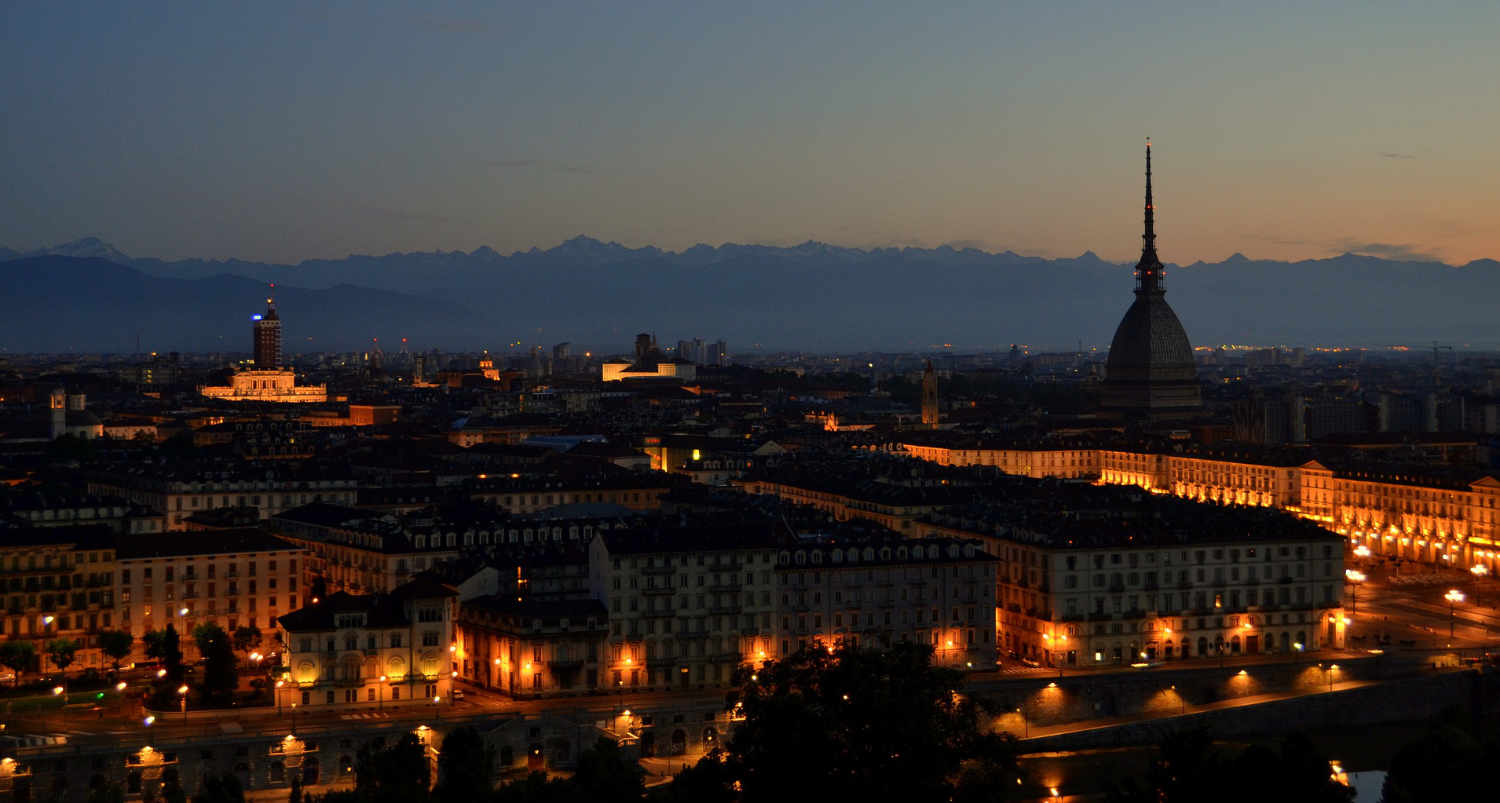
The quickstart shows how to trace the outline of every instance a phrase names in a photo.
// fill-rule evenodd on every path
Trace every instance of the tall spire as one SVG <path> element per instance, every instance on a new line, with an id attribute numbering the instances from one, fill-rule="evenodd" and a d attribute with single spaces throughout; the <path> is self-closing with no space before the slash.
<path id="1" fill-rule="evenodd" d="M 1146 292 L 1159 293 L 1164 292 L 1163 283 L 1164 269 L 1156 253 L 1154 226 L 1154 208 L 1151 181 L 1151 148 L 1150 137 L 1146 138 L 1146 172 L 1143 244 L 1142 256 L 1136 267 L 1136 292 Z"/>

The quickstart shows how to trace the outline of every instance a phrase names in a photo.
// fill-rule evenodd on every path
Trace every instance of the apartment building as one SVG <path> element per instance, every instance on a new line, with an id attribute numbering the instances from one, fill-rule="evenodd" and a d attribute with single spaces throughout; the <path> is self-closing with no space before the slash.
<path id="1" fill-rule="evenodd" d="M 609 619 L 605 605 L 593 599 L 540 600 L 501 594 L 463 601 L 456 625 L 456 660 L 461 680 L 517 697 L 580 693 L 600 689 L 600 669 L 608 655 Z"/>
<path id="2" fill-rule="evenodd" d="M 194 513 L 220 508 L 249 506 L 258 509 L 263 520 L 290 508 L 317 502 L 351 505 L 357 501 L 356 481 L 317 466 L 269 467 L 234 463 L 219 467 L 200 470 L 195 467 L 136 466 L 126 469 L 91 474 L 88 478 L 88 493 L 96 495 L 118 497 L 147 508 L 164 517 L 166 531 L 187 530 L 186 519 Z"/>
<path id="3" fill-rule="evenodd" d="M 995 597 L 997 560 L 985 552 L 975 538 L 932 537 L 915 540 L 902 539 L 886 533 L 860 537 L 808 539 L 781 547 L 777 554 L 775 572 L 778 598 L 774 657 L 784 656 L 817 642 L 830 646 L 843 642 L 869 647 L 888 648 L 897 643 L 913 642 L 932 646 L 934 663 L 959 668 L 994 668 L 996 659 Z"/>
<path id="4" fill-rule="evenodd" d="M 296 609 L 303 600 L 299 591 L 300 569 L 307 553 L 301 547 L 252 527 L 201 533 L 171 533 L 120 538 L 115 559 L 118 625 L 135 636 L 137 653 L 143 654 L 142 638 L 148 632 L 172 625 L 183 637 L 185 651 L 192 641 L 186 637 L 199 624 L 214 623 L 229 631 L 244 625 L 270 630 L 280 614 Z"/>
<path id="5" fill-rule="evenodd" d="M 1097 446 L 1067 453 L 1064 466 L 1055 450 L 1018 444 L 995 444 L 921 433 L 904 436 L 901 446 L 913 457 L 947 466 L 997 466 L 1008 473 L 1059 478 L 1086 477 L 1108 485 L 1126 485 L 1200 501 L 1276 508 L 1313 521 L 1381 555 L 1462 568 L 1484 564 L 1492 573 L 1500 569 L 1500 475 L 1482 468 L 1434 464 L 1405 467 L 1382 464 L 1362 458 L 1314 459 L 1311 450 L 1283 448 L 1169 451 Z"/>
<path id="6" fill-rule="evenodd" d="M 277 689 L 278 705 L 287 708 L 369 707 L 415 700 L 432 701 L 435 706 L 449 700 L 452 676 L 456 671 L 454 629 L 458 590 L 429 578 L 419 578 L 384 593 L 358 595 L 340 591 L 277 618 L 276 622 L 283 645 L 281 683 Z"/>
<path id="7" fill-rule="evenodd" d="M 1227 654 L 1300 651 L 1342 646 L 1347 621 L 1342 610 L 1343 540 L 1314 523 L 1271 510 L 1199 504 L 1133 489 L 1104 489 L 1060 484 L 1039 490 L 1033 498 L 980 504 L 923 520 L 922 536 L 977 537 L 999 560 L 997 577 L 998 637 L 1003 654 L 1040 659 L 1058 667 Z"/>
<path id="8" fill-rule="evenodd" d="M 345 591 L 355 595 L 387 592 L 442 563 L 455 559 L 464 543 L 489 542 L 495 534 L 491 527 L 448 528 L 428 513 L 381 514 L 342 505 L 315 502 L 273 515 L 268 524 L 270 531 L 307 551 L 308 558 L 300 581 L 304 589 L 312 589 L 320 578 L 328 593 Z"/>
<path id="9" fill-rule="evenodd" d="M 4 600 L 3 641 L 31 641 L 39 658 L 38 670 L 55 670 L 45 653 L 46 642 L 60 638 L 75 640 L 79 648 L 70 671 L 108 666 L 98 650 L 97 632 L 113 628 L 114 598 L 115 533 L 106 525 L 79 525 L 35 528 L 5 529 L 0 536 L 0 599 Z"/>
<path id="10" fill-rule="evenodd" d="M 775 656 L 776 566 L 778 531 L 774 522 L 697 522 L 680 526 L 604 533 L 595 537 L 588 552 L 592 595 L 605 603 L 609 614 L 609 638 L 600 666 L 602 688 L 680 688 L 727 684 L 741 660 Z"/>

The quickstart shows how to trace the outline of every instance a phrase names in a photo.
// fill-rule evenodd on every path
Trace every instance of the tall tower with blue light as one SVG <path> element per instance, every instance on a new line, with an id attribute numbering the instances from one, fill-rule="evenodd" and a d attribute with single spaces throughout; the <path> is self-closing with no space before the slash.
<path id="1" fill-rule="evenodd" d="M 255 370 L 274 370 L 281 366 L 281 345 L 282 339 L 281 324 L 275 307 L 273 295 L 266 298 L 267 308 L 266 313 L 252 315 L 253 357 Z M 269 287 L 274 290 L 274 282 Z"/>

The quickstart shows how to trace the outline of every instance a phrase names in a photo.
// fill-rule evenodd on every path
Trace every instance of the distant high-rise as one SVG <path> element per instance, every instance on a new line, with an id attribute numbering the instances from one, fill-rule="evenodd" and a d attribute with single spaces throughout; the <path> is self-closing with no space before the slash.
<path id="1" fill-rule="evenodd" d="M 281 324 L 272 297 L 267 297 L 267 309 L 264 315 L 252 315 L 253 355 L 254 366 L 258 370 L 274 370 L 281 366 Z"/>
<path id="2" fill-rule="evenodd" d="M 648 333 L 639 333 L 635 339 L 635 354 L 637 362 L 645 362 L 649 357 L 651 352 L 656 349 L 656 344 L 654 336 Z"/>
<path id="3" fill-rule="evenodd" d="M 923 425 L 934 429 L 938 427 L 939 419 L 937 378 L 932 361 L 928 360 L 925 365 L 922 384 L 922 421 Z"/>
<path id="4" fill-rule="evenodd" d="M 1108 355 L 1101 401 L 1105 408 L 1148 417 L 1168 417 L 1201 409 L 1201 394 L 1190 342 L 1181 323 L 1164 298 L 1164 267 L 1156 254 L 1151 177 L 1151 152 L 1148 138 L 1146 152 L 1146 182 L 1142 255 L 1135 269 L 1135 299 L 1118 326 Z"/>
<path id="5" fill-rule="evenodd" d="M 326 385 L 297 386 L 294 371 L 281 368 L 281 324 L 272 297 L 267 297 L 267 313 L 252 315 L 253 367 L 246 370 L 238 370 L 231 376 L 229 385 L 211 386 L 198 386 L 199 393 L 208 398 L 223 401 L 246 401 L 292 403 L 320 403 L 327 400 Z"/>
<path id="6" fill-rule="evenodd" d="M 729 364 L 729 359 L 727 345 L 727 341 L 720 339 L 712 347 L 713 351 L 708 362 L 714 365 L 723 366 Z"/>

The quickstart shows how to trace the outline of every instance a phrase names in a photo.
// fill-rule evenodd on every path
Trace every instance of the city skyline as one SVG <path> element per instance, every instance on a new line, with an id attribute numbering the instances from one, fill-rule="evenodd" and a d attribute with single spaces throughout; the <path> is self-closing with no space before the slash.
<path id="1" fill-rule="evenodd" d="M 1475 3 L 1423 9 L 1342 4 L 1292 12 L 1087 4 L 926 13 L 892 7 L 807 12 L 766 8 L 752 20 L 713 7 L 688 10 L 469 7 L 438 14 L 384 8 L 312 13 L 164 7 L 156 14 L 52 6 L 8 11 L 6 68 L 23 79 L 0 91 L 9 110 L 45 125 L 9 129 L 0 242 L 24 250 L 95 233 L 131 254 L 280 261 L 488 245 L 507 253 L 588 233 L 601 239 L 680 250 L 701 242 L 800 243 L 810 239 L 855 247 L 956 245 L 1056 257 L 1093 251 L 1114 262 L 1132 258 L 1131 221 L 1117 213 L 1137 195 L 1129 157 L 1149 134 L 1172 178 L 1158 184 L 1158 201 L 1173 221 L 1163 244 L 1183 264 L 1240 254 L 1292 260 L 1343 253 L 1434 257 L 1452 265 L 1500 253 L 1485 223 L 1497 214 L 1496 159 L 1483 134 L 1497 124 L 1490 74 L 1496 58 L 1482 32 L 1495 29 L 1497 10 Z"/>

